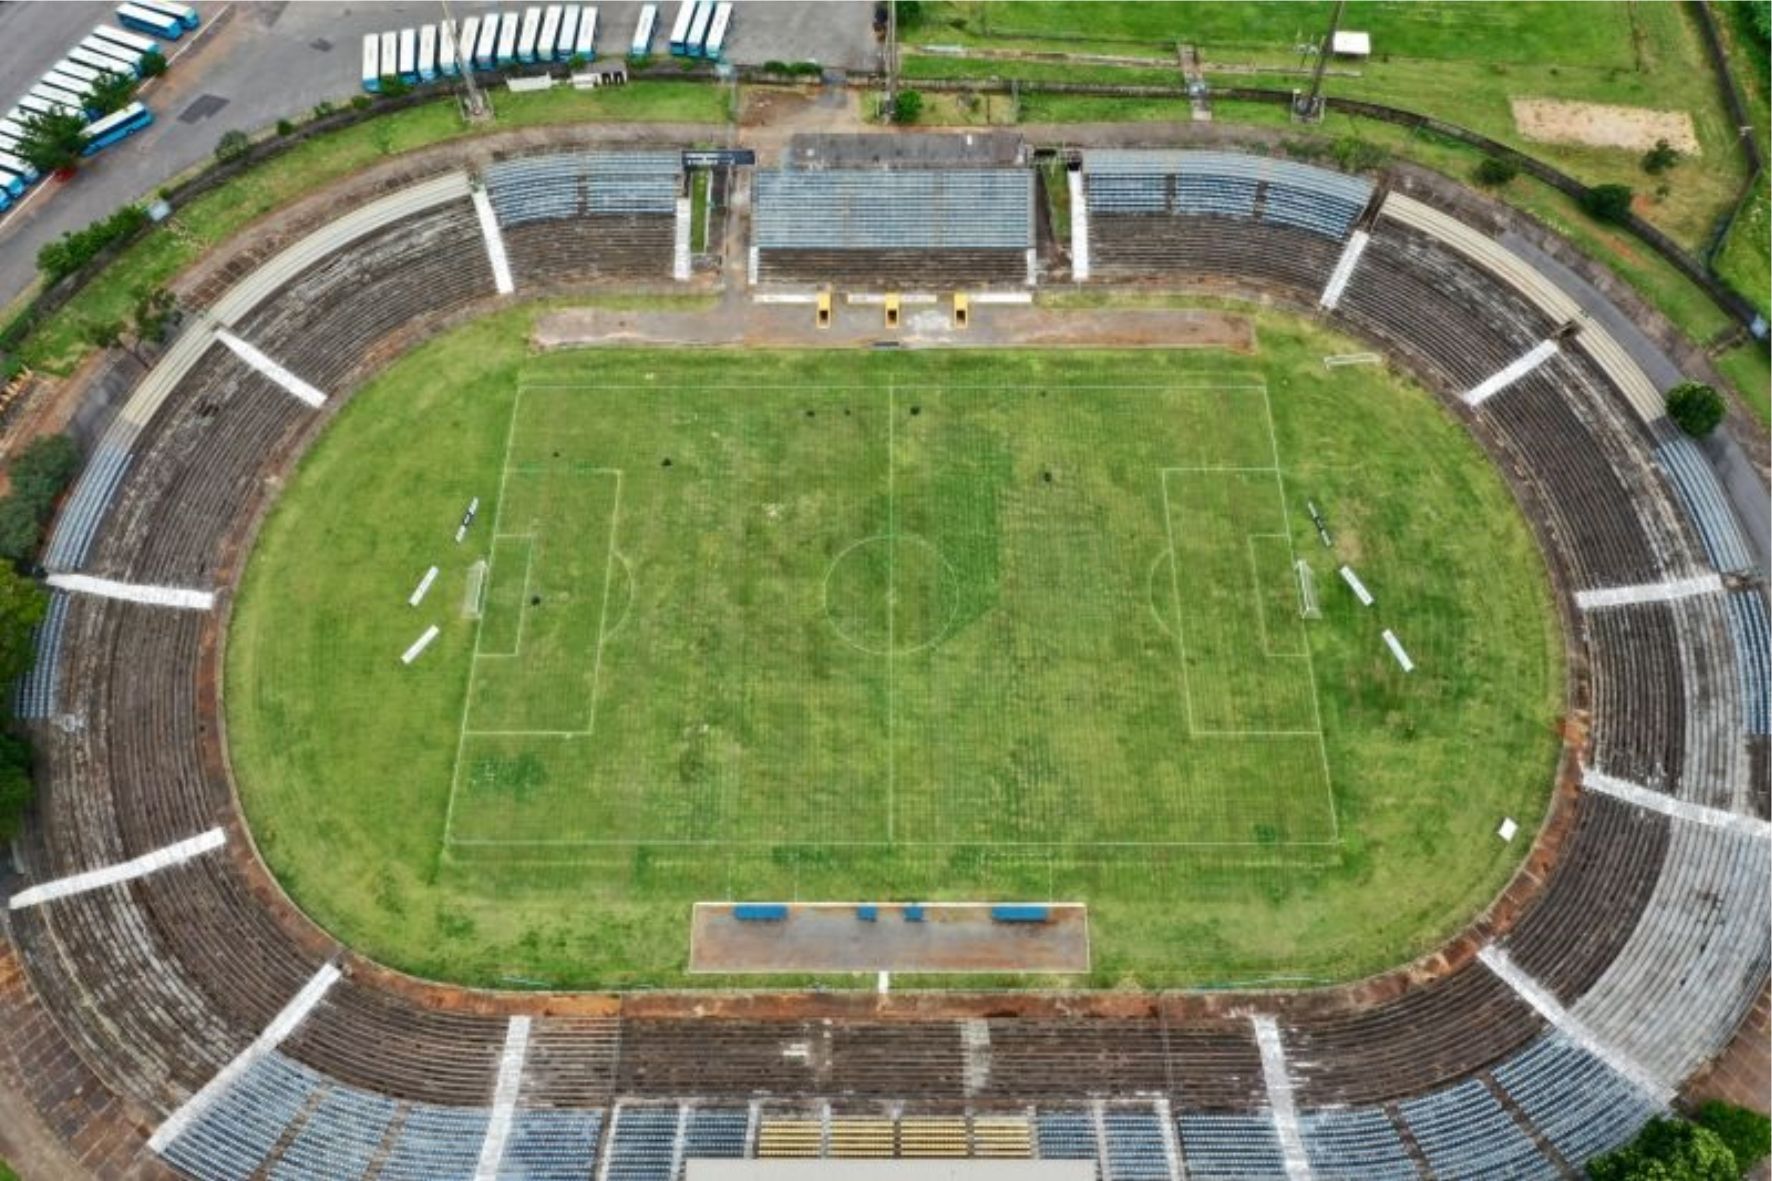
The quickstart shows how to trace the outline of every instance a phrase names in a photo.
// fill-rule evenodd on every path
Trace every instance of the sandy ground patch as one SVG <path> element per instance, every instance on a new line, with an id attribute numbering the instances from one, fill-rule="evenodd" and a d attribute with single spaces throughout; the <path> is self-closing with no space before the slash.
<path id="1" fill-rule="evenodd" d="M 1680 152 L 1696 156 L 1701 151 L 1689 112 L 1558 100 L 1517 98 L 1510 100 L 1517 129 L 1529 140 L 1647 151 L 1663 138 Z"/>

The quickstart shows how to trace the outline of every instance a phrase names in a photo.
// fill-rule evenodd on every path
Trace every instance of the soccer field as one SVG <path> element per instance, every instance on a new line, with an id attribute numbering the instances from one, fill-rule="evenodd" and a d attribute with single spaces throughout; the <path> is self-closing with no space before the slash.
<path id="1" fill-rule="evenodd" d="M 1531 538 L 1481 455 L 1425 396 L 1378 371 L 1324 370 L 1329 341 L 1264 324 L 1262 355 L 1126 353 L 799 354 L 611 351 L 526 357 L 509 325 L 492 320 L 425 347 L 358 396 L 305 461 L 262 534 L 232 621 L 226 691 L 231 748 L 256 840 L 299 904 L 365 952 L 430 975 L 490 983 L 656 983 L 680 980 L 690 903 L 709 898 L 1082 900 L 1091 906 L 1099 983 L 1323 977 L 1382 966 L 1450 931 L 1488 900 L 1523 849 L 1493 839 L 1501 814 L 1536 827 L 1553 768 L 1561 659 Z M 1334 571 L 1354 562 L 1381 600 L 1360 608 Z M 1405 677 L 1378 637 L 1397 628 L 1421 667 Z M 1309 498 L 1329 512 L 1337 549 L 1323 549 L 1304 511 Z M 430 625 L 440 635 L 409 667 L 398 655 Z M 463 543 L 453 533 L 471 497 L 482 506 Z M 440 572 L 417 608 L 405 600 L 431 565 Z"/>

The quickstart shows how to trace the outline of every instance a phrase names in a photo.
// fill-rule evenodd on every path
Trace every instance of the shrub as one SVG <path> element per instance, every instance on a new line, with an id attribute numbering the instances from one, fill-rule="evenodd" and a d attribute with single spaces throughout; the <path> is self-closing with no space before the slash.
<path id="1" fill-rule="evenodd" d="M 915 26 L 923 19 L 923 9 L 920 0 L 897 0 L 896 7 L 896 17 L 899 29 L 903 30 Z"/>
<path id="2" fill-rule="evenodd" d="M 1687 434 L 1694 437 L 1708 436 L 1724 419 L 1726 408 L 1723 398 L 1714 388 L 1697 382 L 1685 381 L 1675 386 L 1666 394 L 1666 406 L 1669 417 Z"/>
<path id="3" fill-rule="evenodd" d="M 75 166 L 85 145 L 84 134 L 85 120 L 83 116 L 58 112 L 33 115 L 24 121 L 24 137 L 20 142 L 19 155 L 41 172 L 48 173 L 63 170 Z"/>
<path id="4" fill-rule="evenodd" d="M 1739 1181 L 1741 1171 L 1727 1144 L 1713 1131 L 1679 1120 L 1658 1118 L 1649 1122 L 1631 1144 L 1588 1162 L 1587 1170 L 1590 1181 Z"/>
<path id="5" fill-rule="evenodd" d="M 25 501 L 13 496 L 0 498 L 0 556 L 18 563 L 29 562 L 37 552 L 42 538 L 43 524 Z"/>
<path id="6" fill-rule="evenodd" d="M 322 100 L 313 106 L 312 111 L 312 117 L 317 120 L 324 118 L 333 113 L 335 109 L 334 104 L 326 100 Z"/>
<path id="7" fill-rule="evenodd" d="M 1597 220 L 1614 223 L 1621 223 L 1627 220 L 1630 214 L 1633 192 L 1628 186 L 1614 183 L 1595 186 L 1587 190 L 1580 202 L 1586 212 Z"/>
<path id="8" fill-rule="evenodd" d="M 368 95 L 362 94 L 357 94 L 352 97 L 350 101 L 351 108 L 356 111 L 363 111 L 370 107 L 372 100 Z"/>
<path id="9" fill-rule="evenodd" d="M 92 104 L 103 114 L 109 114 L 121 109 L 134 100 L 139 84 L 133 75 L 107 71 L 92 85 Z"/>
<path id="10" fill-rule="evenodd" d="M 7 499 L 20 499 L 43 520 L 55 501 L 79 471 L 80 457 L 77 445 L 65 433 L 38 437 L 22 450 L 14 460 L 10 468 L 11 491 Z"/>
<path id="11" fill-rule="evenodd" d="M 383 76 L 380 80 L 380 94 L 385 98 L 397 98 L 402 97 L 409 93 L 411 88 L 407 82 L 395 75 L 390 74 Z"/>
<path id="12" fill-rule="evenodd" d="M 214 151 L 215 158 L 222 163 L 231 163 L 244 158 L 251 151 L 251 140 L 245 132 L 236 129 L 224 133 L 220 138 Z"/>
<path id="13" fill-rule="evenodd" d="M 147 53 L 142 59 L 140 65 L 140 71 L 142 79 L 149 79 L 158 77 L 164 74 L 168 67 L 166 60 L 158 51 Z"/>
<path id="14" fill-rule="evenodd" d="M 892 112 L 894 122 L 898 124 L 914 124 L 920 116 L 923 108 L 923 98 L 919 91 L 905 90 L 898 93 L 895 99 Z"/>
<path id="15" fill-rule="evenodd" d="M 276 125 L 276 131 L 279 136 L 290 136 L 295 130 L 295 124 L 288 119 L 279 119 Z"/>
<path id="16" fill-rule="evenodd" d="M 15 837 L 34 796 L 34 791 L 30 771 L 30 749 L 26 743 L 10 735 L 0 734 L 0 845 L 6 844 Z"/>
<path id="17" fill-rule="evenodd" d="M 1646 152 L 1642 159 L 1642 168 L 1651 175 L 1661 173 L 1673 167 L 1680 160 L 1680 153 L 1672 147 L 1668 140 L 1664 138 L 1657 140 L 1654 146 Z"/>
<path id="18" fill-rule="evenodd" d="M 159 344 L 164 342 L 170 329 L 176 310 L 176 301 L 172 293 L 162 288 L 142 294 L 137 300 L 132 313 L 132 328 L 138 340 L 147 343 Z"/>
<path id="19" fill-rule="evenodd" d="M 1518 175 L 1518 167 L 1510 160 L 1494 156 L 1486 156 L 1475 168 L 1473 175 L 1477 183 L 1491 187 L 1506 184 Z"/>
<path id="20" fill-rule="evenodd" d="M 1694 1115 L 1695 1122 L 1716 1134 L 1730 1149 L 1739 1168 L 1744 1174 L 1772 1153 L 1772 1119 L 1755 1111 L 1718 1100 L 1709 1100 L 1702 1104 Z"/>
<path id="21" fill-rule="evenodd" d="M 51 283 L 79 269 L 106 247 L 128 237 L 147 222 L 147 214 L 137 206 L 129 205 L 85 229 L 64 234 L 59 240 L 45 244 L 39 251 L 37 261 L 39 268 Z"/>
<path id="22" fill-rule="evenodd" d="M 1372 170 L 1382 165 L 1387 157 L 1385 151 L 1377 145 L 1355 137 L 1344 137 L 1336 141 L 1332 150 L 1334 157 L 1343 170 L 1356 172 Z"/>

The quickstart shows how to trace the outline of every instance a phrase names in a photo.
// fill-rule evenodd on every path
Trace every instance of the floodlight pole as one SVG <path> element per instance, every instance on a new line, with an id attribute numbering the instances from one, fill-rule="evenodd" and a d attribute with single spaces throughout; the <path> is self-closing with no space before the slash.
<path id="1" fill-rule="evenodd" d="M 1346 0 L 1337 0 L 1331 14 L 1330 24 L 1320 46 L 1309 93 L 1305 95 L 1294 94 L 1293 117 L 1299 121 L 1320 121 L 1323 113 L 1321 91 L 1323 79 L 1332 50 L 1334 38 L 1345 7 Z"/>
<path id="2" fill-rule="evenodd" d="M 887 122 L 896 122 L 897 73 L 897 37 L 896 0 L 886 0 L 887 18 L 885 45 L 886 88 L 883 114 Z"/>
<path id="3" fill-rule="evenodd" d="M 472 46 L 465 55 L 460 40 L 460 26 L 454 21 L 448 0 L 439 0 L 442 11 L 455 39 L 458 72 L 465 90 L 467 117 L 474 121 L 490 118 L 492 113 L 487 99 L 473 79 Z"/>

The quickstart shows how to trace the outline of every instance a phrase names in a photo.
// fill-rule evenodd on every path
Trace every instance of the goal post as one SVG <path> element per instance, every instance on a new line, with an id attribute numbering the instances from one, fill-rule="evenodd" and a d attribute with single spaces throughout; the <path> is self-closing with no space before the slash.
<path id="1" fill-rule="evenodd" d="M 1296 559 L 1295 568 L 1298 584 L 1300 611 L 1302 617 L 1308 619 L 1316 619 L 1321 617 L 1313 571 L 1304 559 Z"/>
<path id="2" fill-rule="evenodd" d="M 484 559 L 479 559 L 468 569 L 462 609 L 463 618 L 478 619 L 483 615 L 487 578 L 488 562 Z"/>

